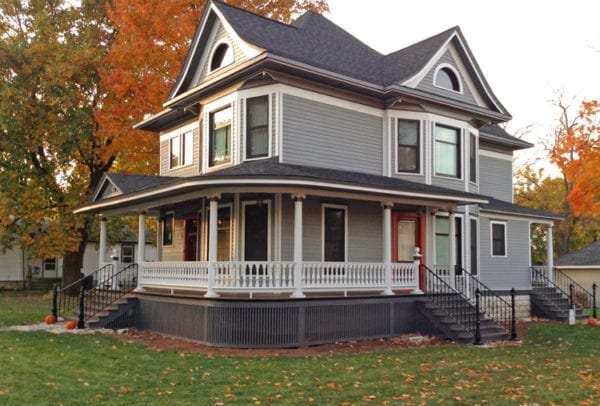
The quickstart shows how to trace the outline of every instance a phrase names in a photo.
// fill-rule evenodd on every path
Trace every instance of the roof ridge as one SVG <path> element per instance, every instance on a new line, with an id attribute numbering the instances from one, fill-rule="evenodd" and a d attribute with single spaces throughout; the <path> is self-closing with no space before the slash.
<path id="1" fill-rule="evenodd" d="M 229 4 L 221 0 L 210 0 L 213 4 L 217 4 L 221 6 L 225 6 L 229 8 L 249 14 L 262 19 L 266 20 L 270 22 L 276 23 L 289 28 L 297 29 L 299 28 L 293 25 L 294 24 L 289 24 L 254 12 L 240 7 Z M 300 18 L 309 12 L 310 12 L 315 13 L 309 10 L 297 18 Z"/>
<path id="2" fill-rule="evenodd" d="M 457 25 L 454 26 L 436 34 L 432 35 L 429 37 L 409 45 L 403 48 L 397 50 L 385 55 L 386 57 L 394 55 L 407 50 L 423 44 L 432 40 L 443 36 L 455 31 L 460 31 L 460 27 Z"/>

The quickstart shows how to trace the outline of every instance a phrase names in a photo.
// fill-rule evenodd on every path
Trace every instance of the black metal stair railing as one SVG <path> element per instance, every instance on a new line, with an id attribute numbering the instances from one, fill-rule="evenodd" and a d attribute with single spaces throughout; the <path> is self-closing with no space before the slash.
<path id="1" fill-rule="evenodd" d="M 579 284 L 567 275 L 558 269 L 554 269 L 553 278 L 554 283 L 564 291 L 569 292 L 570 300 L 571 304 L 580 307 L 590 314 L 592 314 L 594 309 L 594 299 L 593 294 Z"/>
<path id="2" fill-rule="evenodd" d="M 446 312 L 448 317 L 454 321 L 458 325 L 467 333 L 475 337 L 478 318 L 479 315 L 477 309 L 465 295 L 450 285 L 435 272 L 425 265 L 419 265 L 424 268 L 427 272 L 426 292 L 429 299 L 437 306 Z"/>
<path id="3" fill-rule="evenodd" d="M 115 272 L 113 264 L 109 264 L 61 289 L 55 286 L 53 297 L 52 314 L 56 317 L 78 316 L 78 328 L 83 328 L 86 321 L 108 306 L 131 292 L 137 286 L 138 270 L 138 264 L 133 264 Z"/>
<path id="4" fill-rule="evenodd" d="M 52 314 L 56 317 L 63 317 L 72 315 L 79 308 L 80 292 L 82 289 L 85 291 L 95 288 L 99 282 L 99 279 L 104 280 L 104 275 L 111 276 L 114 272 L 114 268 L 113 264 L 107 264 L 90 274 L 68 285 L 60 288 L 55 284 L 53 291 L 53 295 Z"/>
<path id="5" fill-rule="evenodd" d="M 138 275 L 138 264 L 132 264 L 117 272 L 104 278 L 95 288 L 87 291 L 82 289 L 80 295 L 80 306 L 78 328 L 83 328 L 88 320 L 107 307 L 131 292 L 136 288 Z"/>
<path id="6" fill-rule="evenodd" d="M 530 269 L 531 283 L 534 290 L 543 294 L 546 299 L 552 302 L 553 306 L 562 311 L 567 311 L 575 307 L 572 293 L 564 290 L 547 277 L 544 269 L 540 269 L 536 267 L 531 267 Z"/>
<path id="7" fill-rule="evenodd" d="M 510 337 L 512 341 L 517 339 L 516 327 L 515 300 L 516 291 L 511 288 L 511 301 L 510 303 L 493 291 L 486 285 L 464 268 L 457 266 L 455 274 L 455 287 L 473 301 L 476 296 L 476 292 L 480 292 L 480 304 L 482 311 L 496 323 L 502 326 L 505 330 L 510 331 Z"/>

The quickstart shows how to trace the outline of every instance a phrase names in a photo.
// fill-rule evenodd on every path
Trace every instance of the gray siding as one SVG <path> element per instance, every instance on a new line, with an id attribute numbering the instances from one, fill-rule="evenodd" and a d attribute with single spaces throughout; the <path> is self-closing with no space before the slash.
<path id="1" fill-rule="evenodd" d="M 491 196 L 500 200 L 512 202 L 512 161 L 485 156 L 480 155 L 479 159 L 480 179 L 479 192 L 484 195 Z"/>
<path id="2" fill-rule="evenodd" d="M 200 159 L 200 153 L 201 147 L 200 132 L 198 128 L 193 128 L 193 160 L 192 164 L 187 166 L 169 169 L 169 164 L 170 160 L 169 153 L 170 153 L 169 140 L 161 141 L 160 144 L 160 175 L 165 176 L 194 176 L 199 174 L 201 166 L 199 165 Z"/>
<path id="3" fill-rule="evenodd" d="M 203 81 L 209 74 L 210 59 L 214 44 L 225 37 L 233 47 L 234 55 L 234 62 L 232 66 L 239 63 L 245 59 L 245 55 L 240 47 L 227 32 L 219 20 L 216 20 L 214 28 L 210 38 L 204 49 L 205 53 L 202 58 L 204 62 L 203 66 L 199 66 L 199 71 L 195 74 L 194 82 L 196 86 Z"/>
<path id="4" fill-rule="evenodd" d="M 284 94 L 283 99 L 283 134 L 282 141 L 283 161 L 289 163 L 377 174 L 382 174 L 382 142 L 383 120 L 379 117 L 298 97 Z"/>
<path id="5" fill-rule="evenodd" d="M 529 221 L 510 220 L 506 221 L 507 227 L 507 257 L 491 257 L 491 250 L 490 218 L 484 217 L 480 217 L 480 260 L 481 278 L 484 283 L 494 290 L 508 290 L 514 287 L 516 290 L 530 289 L 529 269 L 528 271 L 530 254 L 529 251 L 530 244 L 529 239 Z M 501 219 L 491 219 L 492 220 L 505 221 Z"/>
<path id="6" fill-rule="evenodd" d="M 441 177 L 434 174 L 432 177 L 432 185 L 444 187 L 449 189 L 460 190 L 465 190 L 465 183 L 463 179 L 458 179 L 447 177 Z"/>
<path id="7" fill-rule="evenodd" d="M 473 95 L 467 85 L 464 77 L 460 77 L 463 93 L 458 93 L 434 86 L 434 74 L 438 66 L 443 63 L 451 65 L 458 73 L 458 65 L 448 50 L 447 50 L 417 86 L 417 89 L 444 96 L 453 99 L 477 105 L 477 103 Z"/>
<path id="8" fill-rule="evenodd" d="M 382 210 L 380 204 L 375 202 L 350 201 L 342 203 L 337 202 L 333 203 L 347 206 L 348 238 L 347 244 L 348 262 L 382 262 Z M 314 197 L 308 197 L 303 203 L 303 260 L 308 261 L 321 261 L 322 257 L 322 201 Z M 282 260 L 293 260 L 294 202 L 288 195 L 283 195 L 282 202 Z"/>

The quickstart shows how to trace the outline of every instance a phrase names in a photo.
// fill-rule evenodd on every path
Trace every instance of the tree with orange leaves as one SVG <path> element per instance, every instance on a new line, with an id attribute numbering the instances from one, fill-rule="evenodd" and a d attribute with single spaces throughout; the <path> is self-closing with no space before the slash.
<path id="1" fill-rule="evenodd" d="M 159 145 L 158 140 L 153 134 L 131 128 L 135 123 L 141 121 L 146 113 L 159 111 L 179 73 L 199 19 L 207 2 L 203 0 L 113 0 L 108 14 L 115 28 L 115 37 L 101 72 L 101 85 L 105 93 L 102 109 L 96 110 L 96 117 L 99 123 L 98 137 L 115 139 L 105 153 L 118 155 L 116 166 L 122 171 L 152 174 L 158 170 Z M 230 0 L 226 3 L 284 22 L 288 22 L 305 10 L 320 12 L 329 10 L 325 0 L 274 0 L 267 2 L 263 0 Z"/>

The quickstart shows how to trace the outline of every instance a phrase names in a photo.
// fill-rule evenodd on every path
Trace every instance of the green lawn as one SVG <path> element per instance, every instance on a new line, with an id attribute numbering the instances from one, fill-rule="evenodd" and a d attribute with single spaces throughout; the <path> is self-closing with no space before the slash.
<path id="1" fill-rule="evenodd" d="M 80 404 L 86 402 L 109 404 L 288 404 L 422 404 L 600 404 L 600 329 L 583 325 L 547 324 L 531 327 L 523 345 L 512 345 L 495 348 L 480 348 L 455 344 L 345 355 L 328 355 L 305 357 L 274 356 L 270 357 L 212 356 L 196 353 L 160 352 L 100 334 L 90 335 L 8 332 L 0 332 L 0 404 Z M 0 320 L 5 311 L 0 307 Z"/>
<path id="2" fill-rule="evenodd" d="M 42 321 L 44 320 L 45 316 L 51 313 L 52 303 L 52 292 L 20 291 L 0 291 L 0 327 L 15 325 L 29 324 Z"/>

